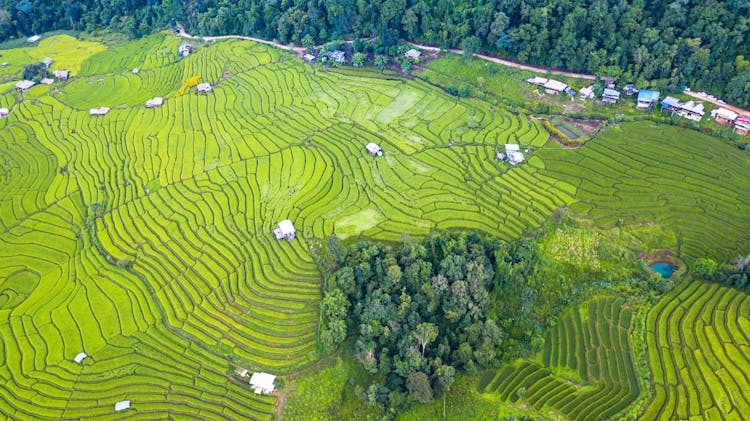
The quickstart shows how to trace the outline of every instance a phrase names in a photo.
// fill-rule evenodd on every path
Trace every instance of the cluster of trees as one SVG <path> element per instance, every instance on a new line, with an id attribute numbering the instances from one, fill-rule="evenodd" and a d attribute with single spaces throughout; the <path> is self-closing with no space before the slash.
<path id="1" fill-rule="evenodd" d="M 742 290 L 750 294 L 750 255 L 740 255 L 730 263 L 718 264 L 715 260 L 708 258 L 699 258 L 694 262 L 692 270 L 697 276 L 705 280 L 719 283 L 730 287 L 734 287 Z"/>
<path id="2" fill-rule="evenodd" d="M 444 232 L 430 237 L 420 244 L 406 239 L 400 247 L 391 247 L 362 240 L 348 247 L 343 246 L 335 236 L 328 239 L 324 265 L 326 273 L 322 312 L 326 321 L 321 333 L 321 342 L 328 351 L 352 335 L 355 358 L 377 379 L 362 394 L 367 403 L 399 407 L 410 401 L 426 402 L 452 385 L 457 369 L 473 371 L 496 364 L 499 360 L 504 333 L 487 314 L 491 303 L 490 292 L 495 282 L 495 253 L 502 247 L 502 243 L 474 234 L 451 234 Z"/>
<path id="3" fill-rule="evenodd" d="M 38 63 L 28 64 L 23 67 L 22 74 L 22 78 L 26 80 L 30 80 L 34 81 L 38 83 L 41 79 L 49 76 L 48 69 L 45 63 Z"/>
<path id="4" fill-rule="evenodd" d="M 743 105 L 750 105 L 750 57 L 745 57 L 750 39 L 750 0 L 685 1 L 607 0 L 479 0 L 475 1 L 375 0 L 370 1 L 336 0 L 131 0 L 0 0 L 0 39 L 57 29 L 90 30 L 108 28 L 138 36 L 181 22 L 188 31 L 206 35 L 233 33 L 251 35 L 288 42 L 303 43 L 304 39 L 317 43 L 344 37 L 376 37 L 384 46 L 396 45 L 399 39 L 418 40 L 447 47 L 459 46 L 471 52 L 482 49 L 514 59 L 539 65 L 604 74 L 663 88 L 689 85 L 724 96 Z"/>

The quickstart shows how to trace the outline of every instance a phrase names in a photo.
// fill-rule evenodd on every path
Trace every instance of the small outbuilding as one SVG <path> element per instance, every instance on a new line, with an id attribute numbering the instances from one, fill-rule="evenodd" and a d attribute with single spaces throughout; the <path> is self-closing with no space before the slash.
<path id="1" fill-rule="evenodd" d="M 130 400 L 122 400 L 124 401 L 120 401 L 115 404 L 115 410 L 116 412 L 120 412 L 126 410 L 130 408 L 131 402 Z"/>
<path id="2" fill-rule="evenodd" d="M 311 63 L 315 62 L 316 56 L 308 53 L 303 55 L 303 59 L 308 62 Z"/>
<path id="3" fill-rule="evenodd" d="M 419 51 L 415 49 L 411 49 L 407 51 L 404 54 L 405 57 L 412 60 L 416 60 L 420 58 L 422 53 Z"/>
<path id="4" fill-rule="evenodd" d="M 284 239 L 290 241 L 296 237 L 296 230 L 291 221 L 287 219 L 282 221 L 278 224 L 277 228 L 273 230 L 277 240 Z"/>
<path id="5" fill-rule="evenodd" d="M 660 95 L 660 92 L 651 90 L 641 89 L 638 93 L 637 102 L 636 107 L 643 109 L 651 109 L 655 103 L 658 103 Z"/>
<path id="6" fill-rule="evenodd" d="M 582 88 L 579 93 L 579 97 L 582 99 L 590 99 L 594 98 L 594 94 L 593 87 L 589 86 L 589 87 Z"/>
<path id="7" fill-rule="evenodd" d="M 41 78 L 40 84 L 47 85 L 51 85 L 53 82 L 54 84 L 54 79 L 48 78 L 43 78 L 42 80 Z"/>
<path id="8" fill-rule="evenodd" d="M 535 76 L 535 77 L 527 79 L 526 78 L 526 82 L 534 85 L 543 86 L 547 83 L 549 79 Z"/>
<path id="9" fill-rule="evenodd" d="M 512 152 L 508 153 L 508 162 L 512 165 L 517 165 L 523 162 L 524 161 L 524 157 L 523 153 L 519 152 Z"/>
<path id="10" fill-rule="evenodd" d="M 54 61 L 51 58 L 47 57 L 42 62 L 48 69 Z"/>
<path id="11" fill-rule="evenodd" d="M 23 80 L 15 84 L 17 90 L 24 91 L 26 91 L 35 85 L 36 83 L 32 81 L 27 80 Z"/>
<path id="12" fill-rule="evenodd" d="M 632 96 L 633 95 L 637 92 L 639 92 L 639 90 L 635 88 L 636 87 L 632 84 L 627 84 L 623 89 L 624 94 L 628 96 Z"/>
<path id="13" fill-rule="evenodd" d="M 379 145 L 371 142 L 366 145 L 366 149 L 371 156 L 382 156 L 383 152 Z"/>
<path id="14" fill-rule="evenodd" d="M 59 80 L 67 80 L 70 72 L 67 70 L 54 70 L 53 72 L 53 76 Z"/>
<path id="15" fill-rule="evenodd" d="M 79 364 L 80 364 L 84 361 L 83 360 L 87 358 L 88 356 L 85 352 L 81 352 L 74 357 L 74 361 Z"/>
<path id="16" fill-rule="evenodd" d="M 668 96 L 664 98 L 661 103 L 662 109 L 670 110 L 671 111 L 675 111 L 680 108 L 682 104 L 680 100 L 674 97 Z"/>
<path id="17" fill-rule="evenodd" d="M 564 92 L 567 87 L 568 86 L 564 83 L 553 79 L 549 79 L 543 86 L 546 93 L 558 95 L 557 94 Z"/>
<path id="18" fill-rule="evenodd" d="M 276 376 L 267 373 L 259 372 L 255 372 L 251 377 L 249 383 L 253 391 L 257 394 L 268 394 L 272 393 L 275 389 L 274 383 Z"/>
<path id="19" fill-rule="evenodd" d="M 602 99 L 603 102 L 612 103 L 616 103 L 620 98 L 620 92 L 614 89 L 607 88 L 603 90 Z"/>
<path id="20" fill-rule="evenodd" d="M 149 108 L 153 108 L 162 106 L 163 102 L 163 98 L 161 97 L 156 97 L 152 99 L 151 99 L 146 102 L 146 107 Z"/>
<path id="21" fill-rule="evenodd" d="M 105 115 L 109 112 L 110 108 L 108 107 L 97 107 L 99 108 L 94 108 L 90 109 L 90 115 L 93 116 L 101 116 Z"/>
<path id="22" fill-rule="evenodd" d="M 723 108 L 717 108 L 711 112 L 711 117 L 718 123 L 723 125 L 727 125 L 732 123 L 736 120 L 739 115 L 733 111 Z"/>
<path id="23" fill-rule="evenodd" d="M 235 372 L 236 375 L 243 378 L 247 376 L 248 372 L 248 370 L 240 367 L 241 368 L 237 368 L 237 369 Z"/>
<path id="24" fill-rule="evenodd" d="M 346 61 L 346 59 L 345 52 L 340 50 L 333 50 L 335 51 L 331 51 L 327 52 L 327 59 L 331 60 L 337 63 L 342 63 Z"/>
<path id="25" fill-rule="evenodd" d="M 9 114 L 9 109 L 7 108 L 0 108 L 0 117 L 7 117 Z"/>
<path id="26" fill-rule="evenodd" d="M 133 68 L 131 72 L 132 72 L 132 74 L 136 75 L 140 73 L 138 72 L 140 72 L 138 68 Z"/>
<path id="27" fill-rule="evenodd" d="M 197 85 L 197 92 L 200 94 L 206 94 L 212 91 L 212 87 L 211 84 L 207 83 L 202 83 Z"/>
<path id="28" fill-rule="evenodd" d="M 734 130 L 736 134 L 743 135 L 747 135 L 750 131 L 750 116 L 744 115 L 739 116 L 735 119 L 734 126 Z"/>
<path id="29" fill-rule="evenodd" d="M 28 43 L 33 43 L 39 41 L 41 38 L 41 36 L 37 35 L 36 35 L 29 37 L 27 40 Z"/>
<path id="30" fill-rule="evenodd" d="M 192 46 L 189 44 L 181 44 L 178 49 L 178 52 L 180 56 L 185 57 L 189 56 L 192 50 Z"/>
<path id="31" fill-rule="evenodd" d="M 0 66 L 3 68 L 7 68 L 9 65 L 9 63 L 7 62 L 3 62 Z"/>

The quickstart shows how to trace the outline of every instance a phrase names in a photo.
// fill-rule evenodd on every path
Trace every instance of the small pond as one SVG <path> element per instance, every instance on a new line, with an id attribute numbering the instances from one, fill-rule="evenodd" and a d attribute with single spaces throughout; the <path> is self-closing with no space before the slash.
<path id="1" fill-rule="evenodd" d="M 656 273 L 660 274 L 664 279 L 668 278 L 676 271 L 676 267 L 672 263 L 666 262 L 658 262 L 651 265 L 650 268 Z"/>

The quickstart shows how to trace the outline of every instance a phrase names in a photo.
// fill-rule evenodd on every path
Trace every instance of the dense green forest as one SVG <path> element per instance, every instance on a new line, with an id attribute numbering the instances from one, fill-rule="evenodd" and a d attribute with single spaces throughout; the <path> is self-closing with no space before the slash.
<path id="1" fill-rule="evenodd" d="M 678 89 L 686 85 L 715 93 L 742 105 L 750 104 L 750 0 L 675 1 L 617 0 L 440 0 L 435 2 L 420 0 L 264 0 L 19 0 L 0 0 L 0 38 L 5 39 L 56 29 L 91 30 L 109 28 L 137 37 L 179 23 L 189 32 L 203 35 L 246 34 L 288 42 L 320 42 L 345 37 L 372 37 L 382 46 L 394 45 L 403 39 L 491 52 L 519 61 L 575 71 L 593 72 L 666 89 Z"/>

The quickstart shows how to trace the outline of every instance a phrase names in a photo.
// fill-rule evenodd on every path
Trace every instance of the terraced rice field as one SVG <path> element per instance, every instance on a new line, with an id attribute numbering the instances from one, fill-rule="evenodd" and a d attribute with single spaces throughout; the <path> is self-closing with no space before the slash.
<path id="1" fill-rule="evenodd" d="M 555 327 L 551 328 L 546 335 L 544 348 L 539 361 L 523 360 L 505 366 L 491 376 L 485 376 L 479 392 L 493 394 L 507 402 L 522 402 L 545 414 L 558 414 L 567 419 L 591 420 L 612 418 L 636 398 L 639 392 L 628 339 L 631 326 L 631 312 L 622 299 L 608 298 L 591 301 L 582 309 L 575 308 L 562 316 Z"/>
<path id="2" fill-rule="evenodd" d="M 647 322 L 649 357 L 654 383 L 654 397 L 643 415 L 643 419 L 715 419 L 742 420 L 750 417 L 750 318 L 750 296 L 737 290 L 703 282 L 682 283 L 650 311 Z"/>
<path id="3" fill-rule="evenodd" d="M 275 411 L 273 398 L 252 395 L 245 384 L 231 374 L 237 366 L 285 375 L 319 357 L 316 342 L 320 280 L 311 251 L 329 234 L 396 240 L 404 233 L 421 236 L 437 229 L 477 229 L 510 241 L 539 226 L 561 207 L 572 206 L 603 223 L 652 219 L 683 229 L 685 250 L 695 254 L 717 247 L 727 250 L 747 243 L 747 198 L 740 195 L 739 179 L 749 179 L 749 163 L 714 140 L 672 128 L 655 128 L 661 136 L 646 136 L 646 125 L 631 125 L 577 151 L 535 151 L 522 166 L 509 168 L 494 157 L 506 142 L 538 147 L 548 138 L 538 122 L 478 100 L 455 98 L 428 84 L 390 77 L 371 71 L 321 71 L 276 49 L 242 40 L 197 46 L 188 58 L 177 58 L 178 39 L 159 35 L 116 46 L 86 45 L 78 63 L 44 43 L 32 57 L 50 56 L 74 70 L 72 80 L 16 94 L 11 83 L 0 84 L 0 106 L 12 109 L 0 123 L 0 282 L 0 415 L 15 419 L 112 418 L 114 402 L 130 398 L 134 407 L 121 415 L 142 418 L 270 419 Z M 627 379 L 627 364 L 584 371 L 596 383 Z M 270 231 L 286 217 L 294 222 L 299 237 L 291 242 L 278 242 Z M 602 310 L 612 324 L 609 333 L 628 329 L 620 305 L 610 302 Z M 186 80 L 196 77 L 215 86 L 209 95 L 177 94 Z M 586 343 L 609 358 L 618 335 Z M 371 158 L 363 147 L 372 140 L 385 149 L 384 157 Z M 582 393 L 574 393 L 560 411 L 579 411 Z M 148 110 L 143 103 L 156 95 L 166 98 L 163 107 Z M 112 109 L 106 116 L 92 117 L 87 110 L 103 105 Z M 91 356 L 80 365 L 71 361 L 81 350 Z"/>
<path id="4" fill-rule="evenodd" d="M 602 225 L 610 225 L 621 220 L 626 223 L 653 221 L 678 232 L 682 239 L 681 252 L 686 256 L 698 257 L 711 256 L 728 261 L 745 250 L 750 250 L 750 197 L 742 193 L 750 177 L 750 163 L 746 153 L 708 136 L 667 126 L 658 126 L 647 122 L 624 124 L 619 128 L 613 128 L 578 151 L 546 149 L 537 155 L 545 167 L 543 175 L 575 185 L 577 202 L 571 208 Z"/>
<path id="5" fill-rule="evenodd" d="M 365 72 L 348 75 L 320 72 L 277 50 L 249 42 L 233 41 L 198 46 L 189 58 L 176 58 L 177 39 L 159 35 L 108 49 L 78 64 L 71 80 L 17 94 L 6 84 L 0 100 L 12 112 L 0 125 L 0 269 L 0 415 L 15 419 L 113 417 L 115 401 L 130 399 L 134 407 L 124 414 L 139 418 L 189 417 L 269 420 L 274 412 L 274 398 L 254 396 L 232 373 L 236 366 L 284 375 L 317 358 L 316 333 L 320 278 L 309 249 L 332 233 L 397 240 L 402 232 L 423 235 L 437 228 L 478 228 L 510 240 L 539 225 L 558 208 L 572 203 L 575 190 L 566 183 L 540 176 L 534 165 L 510 169 L 495 159 L 496 147 L 510 140 L 525 144 L 545 139 L 540 125 L 474 100 L 457 100 L 430 86 Z M 177 94 L 184 82 L 195 75 L 216 86 L 210 95 Z M 293 242 L 277 242 L 270 230 L 286 217 L 293 220 L 299 235 Z M 376 140 L 386 152 L 376 160 L 365 153 L 364 144 Z M 156 95 L 166 98 L 162 108 L 147 109 L 143 102 Z M 110 106 L 107 116 L 91 117 L 89 107 Z M 82 350 L 91 356 L 80 365 L 71 360 Z M 470 117 L 480 123 L 478 130 L 466 126 Z"/>

